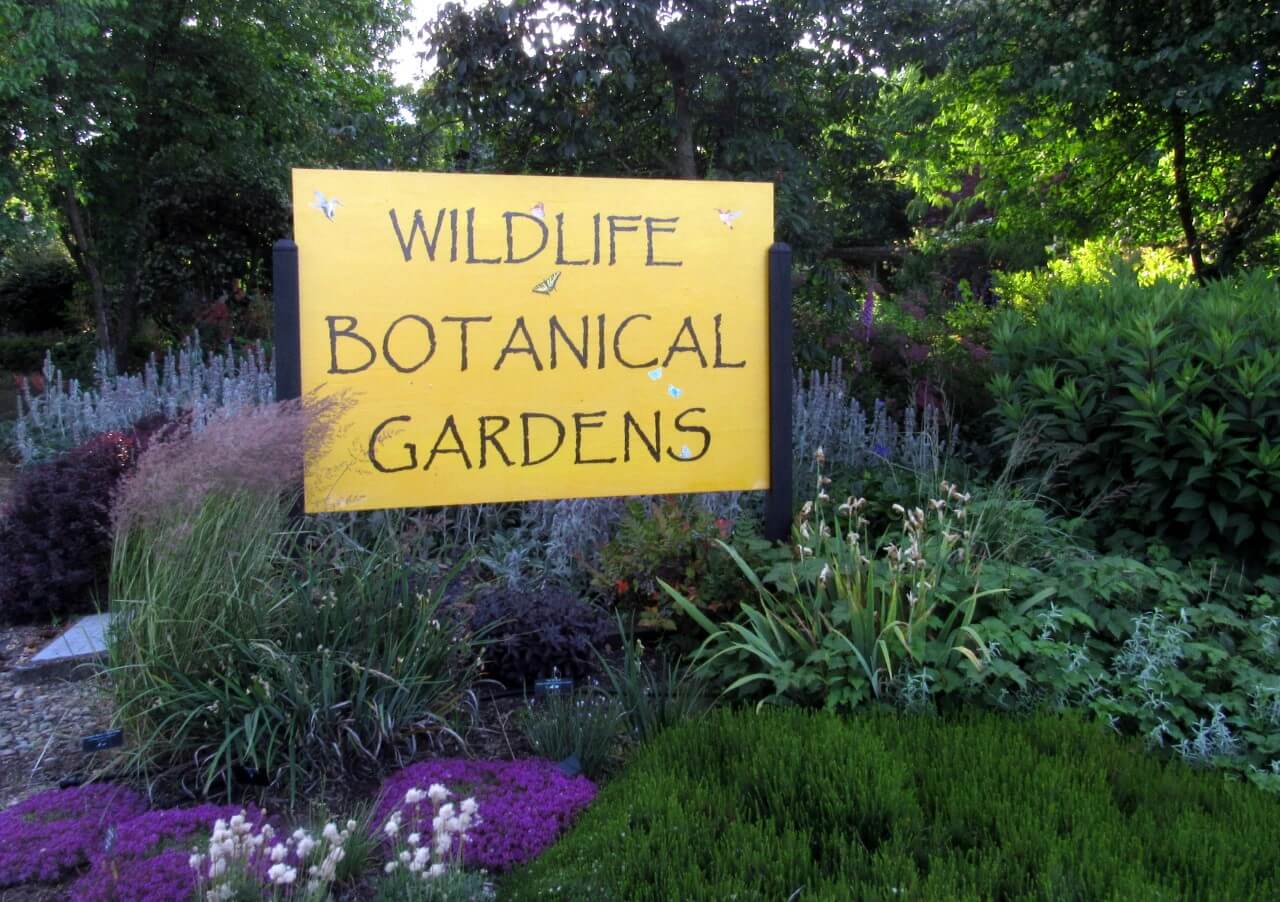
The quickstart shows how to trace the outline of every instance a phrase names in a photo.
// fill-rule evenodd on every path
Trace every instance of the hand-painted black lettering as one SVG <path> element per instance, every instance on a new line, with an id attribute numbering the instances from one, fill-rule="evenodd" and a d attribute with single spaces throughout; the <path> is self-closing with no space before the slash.
<path id="1" fill-rule="evenodd" d="M 443 316 L 441 322 L 456 322 L 460 324 L 460 371 L 466 371 L 468 367 L 468 324 L 475 322 L 488 322 L 492 320 L 492 316 Z"/>
<path id="2" fill-rule="evenodd" d="M 679 217 L 662 218 L 658 217 L 645 217 L 645 222 L 647 245 L 646 266 L 658 266 L 679 267 L 683 265 L 683 261 L 673 260 L 655 260 L 654 243 L 654 233 L 675 233 Z M 671 223 L 670 227 L 659 227 L 657 223 Z"/>
<path id="3" fill-rule="evenodd" d="M 702 368 L 707 368 L 707 361 L 703 353 L 690 316 L 686 316 L 683 321 L 682 326 L 669 347 L 667 356 L 663 362 L 663 367 L 667 367 L 676 353 L 696 353 Z M 681 339 L 687 333 L 691 344 L 684 345 L 680 344 Z"/>
<path id="4" fill-rule="evenodd" d="M 555 455 L 563 445 L 566 435 L 565 425 L 557 418 L 549 414 L 533 412 L 524 412 L 520 416 L 522 422 L 523 440 L 523 453 L 522 466 L 531 466 L 543 463 Z M 558 435 L 555 445 L 551 450 L 535 461 L 531 456 L 531 423 L 534 418 L 551 421 L 555 425 Z"/>
<path id="5" fill-rule="evenodd" d="M 660 412 L 654 411 L 653 441 L 651 442 L 636 419 L 630 411 L 624 411 L 624 462 L 629 462 L 631 458 L 630 433 L 634 430 L 655 462 L 661 462 L 661 451 Z"/>
<path id="6" fill-rule="evenodd" d="M 462 439 L 457 429 L 454 416 L 449 414 L 445 421 L 428 458 L 427 462 L 423 469 L 429 471 L 432 464 L 438 454 L 457 454 L 461 455 L 466 468 L 471 470 L 472 464 Z M 442 446 L 446 436 L 451 436 L 455 446 L 450 448 Z"/>
<path id="7" fill-rule="evenodd" d="M 527 262 L 537 256 L 545 249 L 549 239 L 549 230 L 545 222 L 529 213 L 514 211 L 507 211 L 502 214 L 506 224 L 506 235 L 507 255 L 505 263 L 510 264 L 518 264 Z M 515 239 L 513 222 L 517 216 L 534 224 L 541 230 L 541 240 L 536 249 L 529 253 L 517 258 L 514 252 Z"/>
<path id="8" fill-rule="evenodd" d="M 653 320 L 649 314 L 632 314 L 624 319 L 615 330 L 613 340 L 613 350 L 615 359 L 624 367 L 635 369 L 651 368 L 657 365 L 658 361 L 656 357 L 646 362 L 634 363 L 629 361 L 623 357 L 621 349 L 621 341 L 623 332 L 633 321 L 641 319 L 646 320 Z"/>
<path id="9" fill-rule="evenodd" d="M 436 350 L 436 340 L 434 328 L 429 320 L 416 314 L 407 314 L 392 322 L 385 333 L 383 343 L 383 356 L 393 369 L 402 373 L 412 373 L 427 363 L 433 356 Z M 391 344 L 392 336 L 399 325 L 406 321 L 414 321 L 420 323 L 426 329 L 427 350 L 421 360 L 412 366 L 404 366 L 392 355 Z"/>
<path id="10" fill-rule="evenodd" d="M 578 361 L 583 369 L 588 368 L 589 345 L 588 340 L 589 328 L 587 315 L 583 315 L 581 319 L 581 343 L 577 347 L 561 325 L 557 316 L 553 315 L 549 318 L 550 341 L 549 364 L 550 368 L 554 370 L 557 366 L 557 347 L 558 343 L 557 334 L 565 342 L 569 350 Z"/>
<path id="11" fill-rule="evenodd" d="M 556 265 L 575 266 L 587 265 L 591 262 L 587 259 L 577 260 L 570 260 L 565 257 L 564 234 L 564 214 L 559 212 L 556 216 L 556 231 L 557 235 L 556 246 Z M 598 253 L 598 215 L 597 222 L 596 244 Z"/>
<path id="12" fill-rule="evenodd" d="M 368 456 L 371 463 L 376 470 L 383 473 L 392 473 L 417 468 L 416 444 L 407 442 L 402 446 L 409 452 L 409 462 L 403 465 L 390 467 L 382 463 L 379 459 L 376 452 L 379 446 L 383 441 L 383 432 L 391 423 L 400 422 L 410 422 L 412 417 L 405 415 L 388 418 L 379 424 L 372 432 L 368 447 Z"/>
<path id="13" fill-rule="evenodd" d="M 376 348 L 367 339 L 355 332 L 358 322 L 356 317 L 339 315 L 325 317 L 328 326 L 331 363 L 328 374 L 351 374 L 361 372 L 372 366 L 377 356 Z M 368 358 L 362 365 L 351 367 L 339 367 L 337 346 L 339 337 L 351 339 L 363 346 L 368 354 Z M 336 328 L 338 320 L 344 320 L 347 324 L 341 329 Z"/>
<path id="14" fill-rule="evenodd" d="M 525 324 L 524 317 L 517 317 L 510 336 L 499 357 L 494 367 L 495 371 L 500 370 L 508 354 L 528 354 L 532 359 L 537 371 L 543 370 L 543 365 L 538 355 L 531 336 Z M 517 335 L 523 335 L 524 346 L 515 345 Z"/>
<path id="15" fill-rule="evenodd" d="M 582 434 L 585 429 L 596 429 L 604 427 L 603 420 L 606 416 L 606 410 L 586 413 L 575 412 L 573 416 L 575 436 L 575 449 L 574 464 L 583 464 L 615 463 L 617 456 L 605 458 L 582 458 Z"/>
<path id="16" fill-rule="evenodd" d="M 394 209 L 389 210 L 389 216 L 401 249 L 404 260 L 408 262 L 412 259 L 413 245 L 417 235 L 421 234 L 427 251 L 429 260 L 433 262 L 444 217 L 446 211 L 443 208 L 439 210 L 433 234 L 428 239 L 421 210 L 415 210 L 408 239 L 406 242 L 399 224 L 397 215 Z"/>
<path id="17" fill-rule="evenodd" d="M 667 455 L 677 462 L 685 463 L 695 461 L 706 455 L 710 449 L 712 437 L 710 431 L 704 427 L 692 424 L 686 425 L 683 420 L 692 413 L 706 413 L 706 409 L 701 407 L 694 407 L 683 411 L 675 417 L 674 424 L 676 431 L 684 433 L 697 433 L 702 435 L 703 441 L 701 449 L 696 453 L 692 453 L 687 457 L 683 457 L 668 446 Z"/>
<path id="18" fill-rule="evenodd" d="M 724 362 L 722 355 L 723 351 L 722 344 L 722 324 L 723 314 L 715 314 L 714 319 L 715 349 L 715 360 L 713 368 L 742 368 L 746 366 L 746 361 L 732 362 Z"/>
<path id="19" fill-rule="evenodd" d="M 609 235 L 609 266 L 616 265 L 616 235 L 620 232 L 639 232 L 639 225 L 623 225 L 619 223 L 630 222 L 640 222 L 642 218 L 640 215 L 607 215 Z"/>
<path id="20" fill-rule="evenodd" d="M 491 443 L 503 461 L 508 466 L 512 466 L 513 462 L 508 456 L 497 437 L 511 425 L 508 417 L 499 415 L 484 415 L 479 417 L 479 433 L 480 439 L 479 468 L 484 469 L 487 464 L 487 445 Z M 500 421 L 501 425 L 492 432 L 488 431 L 488 421 Z"/>
<path id="21" fill-rule="evenodd" d="M 500 257 L 486 258 L 477 258 L 475 254 L 475 218 L 476 208 L 467 208 L 466 215 L 467 249 L 468 253 L 466 264 L 498 264 L 502 261 Z"/>

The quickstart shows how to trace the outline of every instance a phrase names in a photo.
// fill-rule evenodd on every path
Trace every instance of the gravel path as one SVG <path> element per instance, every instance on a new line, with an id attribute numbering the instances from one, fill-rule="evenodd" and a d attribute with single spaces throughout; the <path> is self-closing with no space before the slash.
<path id="1" fill-rule="evenodd" d="M 0 809 L 22 798 L 103 765 L 110 752 L 87 755 L 80 751 L 80 738 L 109 728 L 111 703 L 97 677 L 78 681 L 57 680 L 33 684 L 15 684 L 12 669 L 38 651 L 59 630 L 48 626 L 21 626 L 0 629 Z"/>

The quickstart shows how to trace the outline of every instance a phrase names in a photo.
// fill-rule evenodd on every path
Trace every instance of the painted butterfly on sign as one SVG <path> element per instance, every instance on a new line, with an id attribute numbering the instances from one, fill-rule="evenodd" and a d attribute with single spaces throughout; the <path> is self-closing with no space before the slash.
<path id="1" fill-rule="evenodd" d="M 532 292 L 547 295 L 551 294 L 555 289 L 559 280 L 561 275 L 561 271 L 556 271 L 533 287 Z"/>

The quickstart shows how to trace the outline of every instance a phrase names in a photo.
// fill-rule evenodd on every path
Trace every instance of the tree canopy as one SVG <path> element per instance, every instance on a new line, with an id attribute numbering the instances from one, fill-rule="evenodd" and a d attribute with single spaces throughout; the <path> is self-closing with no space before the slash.
<path id="1" fill-rule="evenodd" d="M 77 265 L 93 307 L 99 342 L 125 348 L 143 317 L 178 324 L 184 310 L 241 285 L 266 287 L 270 242 L 288 229 L 288 168 L 309 165 L 772 181 L 777 187 L 778 233 L 808 258 L 877 259 L 928 233 L 981 219 L 989 233 L 1031 261 L 1101 235 L 1177 249 L 1204 280 L 1280 259 L 1280 17 L 1275 0 L 1175 0 L 1159 4 L 1113 0 L 533 0 L 445 6 L 413 41 L 427 64 L 427 80 L 417 88 L 394 85 L 388 62 L 409 14 L 405 0 L 338 0 L 322 4 L 227 0 L 0 0 L 1 258 L 56 235 Z"/>

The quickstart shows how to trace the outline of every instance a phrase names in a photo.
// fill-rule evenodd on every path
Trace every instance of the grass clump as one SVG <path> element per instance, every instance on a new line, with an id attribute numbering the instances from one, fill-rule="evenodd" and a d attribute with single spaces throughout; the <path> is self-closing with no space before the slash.
<path id="1" fill-rule="evenodd" d="M 1174 762 L 1161 762 L 1073 717 L 1046 715 L 1023 719 L 987 714 L 952 720 L 884 713 L 845 719 L 830 714 L 771 709 L 759 714 L 722 710 L 664 732 L 642 750 L 624 774 L 606 788 L 567 838 L 503 885 L 506 898 L 672 899 L 981 898 L 1035 899 L 1274 898 L 1280 891 L 1280 803 L 1262 792 Z"/>
<path id="2" fill-rule="evenodd" d="M 210 430 L 156 453 L 165 469 L 142 467 L 126 486 L 117 507 L 117 533 L 110 579 L 112 622 L 107 648 L 118 719 L 128 735 L 133 768 L 152 774 L 171 765 L 196 766 L 203 791 L 231 787 L 239 768 L 250 769 L 295 796 L 328 776 L 351 775 L 412 753 L 418 744 L 449 735 L 449 719 L 469 698 L 469 687 L 480 671 L 479 651 L 468 626 L 449 616 L 441 596 L 451 574 L 415 555 L 395 517 L 387 516 L 367 536 L 345 527 L 342 518 L 297 518 L 291 515 L 303 441 L 312 421 L 304 409 L 283 409 L 224 424 L 231 436 Z M 259 473 L 243 488 L 200 461 L 216 458 L 239 435 L 241 456 Z"/>

